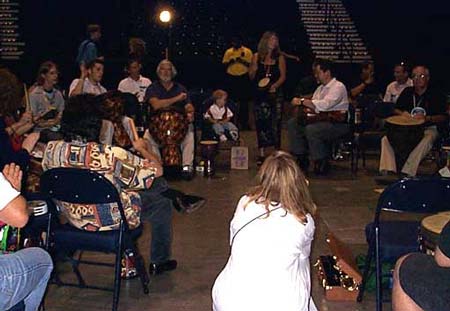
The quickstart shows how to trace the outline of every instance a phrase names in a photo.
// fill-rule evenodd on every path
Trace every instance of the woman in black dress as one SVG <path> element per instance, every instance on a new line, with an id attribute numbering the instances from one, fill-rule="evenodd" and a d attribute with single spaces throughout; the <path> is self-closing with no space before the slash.
<path id="1" fill-rule="evenodd" d="M 261 165 L 265 157 L 265 148 L 270 147 L 280 148 L 281 138 L 281 123 L 283 96 L 281 87 L 286 78 L 286 67 L 285 58 L 280 50 L 278 37 L 276 33 L 267 30 L 263 35 L 258 44 L 258 51 L 253 56 L 249 72 L 250 79 L 255 81 L 254 112 L 256 125 L 259 154 L 257 164 Z"/>

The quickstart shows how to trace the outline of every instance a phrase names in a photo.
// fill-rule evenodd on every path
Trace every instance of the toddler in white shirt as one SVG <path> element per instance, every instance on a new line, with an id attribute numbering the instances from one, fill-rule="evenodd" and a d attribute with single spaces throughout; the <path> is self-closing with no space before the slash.
<path id="1" fill-rule="evenodd" d="M 213 130 L 219 137 L 220 141 L 228 141 L 227 133 L 232 140 L 237 141 L 239 136 L 238 133 L 238 128 L 230 121 L 233 116 L 233 112 L 227 107 L 226 103 L 228 98 L 228 93 L 220 89 L 219 90 L 214 91 L 212 95 L 214 102 L 205 114 L 204 116 L 208 121 L 212 123 Z"/>

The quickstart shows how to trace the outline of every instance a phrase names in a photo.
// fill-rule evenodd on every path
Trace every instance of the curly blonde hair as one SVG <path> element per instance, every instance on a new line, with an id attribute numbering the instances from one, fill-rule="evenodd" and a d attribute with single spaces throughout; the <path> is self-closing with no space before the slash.
<path id="1" fill-rule="evenodd" d="M 271 155 L 265 160 L 258 173 L 259 185 L 250 189 L 247 193 L 250 202 L 254 202 L 264 205 L 266 210 L 269 211 L 269 207 L 275 203 L 280 203 L 285 211 L 293 215 L 302 223 L 307 223 L 306 214 L 314 215 L 316 211 L 316 207 L 311 197 L 305 177 L 293 158 L 288 152 L 278 151 Z"/>

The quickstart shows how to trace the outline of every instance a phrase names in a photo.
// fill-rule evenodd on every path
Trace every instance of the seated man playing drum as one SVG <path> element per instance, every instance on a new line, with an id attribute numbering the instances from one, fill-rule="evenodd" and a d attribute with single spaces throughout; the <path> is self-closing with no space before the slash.
<path id="1" fill-rule="evenodd" d="M 335 79 L 331 61 L 321 59 L 317 59 L 314 65 L 315 69 L 315 75 L 321 84 L 313 94 L 312 99 L 293 97 L 292 104 L 301 108 L 298 119 L 289 119 L 288 126 L 290 152 L 298 157 L 299 164 L 303 171 L 307 171 L 309 165 L 308 150 L 311 158 L 314 162 L 314 173 L 321 175 L 326 175 L 329 169 L 329 160 L 331 156 L 331 147 L 332 143 L 349 132 L 349 126 L 347 122 L 347 115 L 349 103 L 345 84 Z"/>
<path id="2" fill-rule="evenodd" d="M 167 110 L 169 109 L 175 112 L 181 112 L 184 116 L 179 122 L 184 123 L 186 118 L 189 123 L 187 132 L 181 142 L 183 174 L 184 178 L 191 178 L 193 173 L 194 147 L 194 133 L 193 128 L 194 112 L 194 108 L 188 95 L 185 87 L 179 83 L 172 80 L 177 74 L 176 68 L 169 60 L 162 60 L 157 67 L 157 73 L 159 80 L 154 83 L 147 89 L 145 99 L 151 106 L 153 110 L 153 115 L 157 115 L 159 111 Z M 155 133 L 147 132 L 143 135 L 150 143 L 154 152 L 159 155 L 159 145 L 155 140 Z M 175 129 L 180 126 L 174 124 Z M 151 117 L 152 122 L 155 120 Z"/>
<path id="3" fill-rule="evenodd" d="M 400 163 L 402 166 L 401 173 L 407 176 L 415 176 L 419 165 L 421 161 L 431 149 L 437 138 L 448 130 L 447 119 L 448 121 L 448 110 L 445 95 L 441 93 L 429 88 L 430 75 L 429 70 L 426 66 L 419 65 L 415 67 L 412 74 L 413 86 L 405 89 L 397 100 L 394 112 L 396 115 L 401 116 L 406 120 L 410 119 L 412 123 L 423 123 L 423 135 L 419 142 L 414 146 L 410 146 L 410 153 L 406 157 L 405 163 Z M 379 168 L 381 175 L 387 175 L 391 172 L 397 173 L 397 164 L 395 150 L 405 149 L 408 146 L 401 146 L 405 140 L 412 141 L 405 135 L 410 135 L 413 131 L 404 131 L 403 137 L 399 137 L 398 141 L 390 141 L 387 136 L 384 136 L 381 143 L 381 155 Z M 390 137 L 395 137 L 395 130 L 391 128 L 394 133 L 390 133 Z M 389 117 L 387 120 L 387 126 L 389 129 Z M 396 134 L 402 129 L 399 127 Z"/>

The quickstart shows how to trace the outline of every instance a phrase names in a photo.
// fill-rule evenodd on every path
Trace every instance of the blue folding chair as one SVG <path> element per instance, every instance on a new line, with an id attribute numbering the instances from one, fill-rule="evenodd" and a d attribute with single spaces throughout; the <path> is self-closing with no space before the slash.
<path id="1" fill-rule="evenodd" d="M 93 232 L 81 230 L 69 225 L 62 225 L 51 230 L 51 234 L 56 251 L 62 251 L 70 262 L 79 283 L 63 283 L 57 275 L 55 277 L 57 285 L 62 285 L 113 291 L 113 301 L 112 310 L 116 311 L 118 306 L 121 281 L 121 257 L 125 249 L 131 249 L 135 256 L 135 265 L 141 281 L 144 293 L 148 294 L 149 279 L 142 258 L 139 253 L 134 241 L 142 232 L 142 226 L 133 230 L 129 229 L 125 216 L 119 193 L 112 183 L 103 176 L 95 172 L 86 169 L 66 168 L 57 168 L 46 171 L 41 177 L 41 192 L 54 200 L 83 204 L 99 204 L 116 203 L 118 207 L 121 217 L 119 229 L 109 231 Z M 97 265 L 115 267 L 114 289 L 109 288 L 87 285 L 78 268 L 79 264 Z M 81 253 L 78 259 L 73 258 L 74 251 L 92 251 L 115 254 L 115 264 L 81 260 Z"/>
<path id="2" fill-rule="evenodd" d="M 420 222 L 414 221 L 380 221 L 381 211 L 401 212 L 431 214 L 450 210 L 450 179 L 439 177 L 429 177 L 425 178 L 405 178 L 387 187 L 380 196 L 376 209 L 374 221 L 366 226 L 366 236 L 369 246 L 368 252 L 366 258 L 363 279 L 357 301 L 361 302 L 363 297 L 373 255 L 375 255 L 376 269 L 376 311 L 382 311 L 381 262 L 389 262 L 394 263 L 400 257 L 408 253 L 419 250 L 419 244 L 418 235 L 420 227 Z"/>

